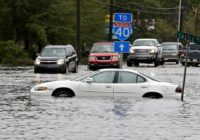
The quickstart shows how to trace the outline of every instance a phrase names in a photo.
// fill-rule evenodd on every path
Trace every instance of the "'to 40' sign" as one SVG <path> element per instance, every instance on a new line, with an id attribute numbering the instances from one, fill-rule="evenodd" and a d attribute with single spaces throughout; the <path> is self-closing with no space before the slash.
<path id="1" fill-rule="evenodd" d="M 132 25 L 131 27 L 132 19 L 132 14 L 130 13 L 115 13 L 114 16 L 114 22 L 115 22 L 113 27 L 114 33 L 117 39 L 118 39 L 122 41 L 123 41 L 129 38 L 129 37 L 132 33 Z"/>
<path id="2" fill-rule="evenodd" d="M 129 38 L 132 32 L 132 28 L 128 27 L 114 27 L 114 33 L 116 37 L 117 38 L 122 41 L 123 41 Z"/>

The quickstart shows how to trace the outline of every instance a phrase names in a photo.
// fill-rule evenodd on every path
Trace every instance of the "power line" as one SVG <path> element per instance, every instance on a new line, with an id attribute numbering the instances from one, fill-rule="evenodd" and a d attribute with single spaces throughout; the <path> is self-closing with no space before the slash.
<path id="1" fill-rule="evenodd" d="M 179 7 L 152 7 L 148 6 L 140 5 L 133 3 L 127 3 L 133 5 L 144 8 L 151 9 L 164 10 L 170 10 L 174 9 L 175 10 L 179 9 Z"/>
<path id="2" fill-rule="evenodd" d="M 156 11 L 158 12 L 153 11 L 149 11 L 140 9 L 136 8 L 138 9 L 134 8 L 135 9 L 123 7 L 115 4 L 112 6 L 119 8 L 128 10 L 133 11 L 139 12 L 138 11 L 142 13 L 149 13 L 153 14 L 168 15 L 177 15 L 177 13 L 173 13 L 169 12 L 168 13 L 161 11 L 163 12 Z M 110 6 L 110 4 L 102 2 L 103 1 L 96 0 L 92 0 L 92 1 L 102 4 L 101 6 L 105 6 L 106 7 Z M 153 8 L 152 6 L 151 8 Z M 169 8 L 168 10 L 170 10 Z"/>

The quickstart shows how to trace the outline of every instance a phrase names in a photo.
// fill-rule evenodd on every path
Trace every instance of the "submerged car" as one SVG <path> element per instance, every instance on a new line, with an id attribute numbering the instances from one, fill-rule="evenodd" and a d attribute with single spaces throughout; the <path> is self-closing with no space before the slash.
<path id="1" fill-rule="evenodd" d="M 103 96 L 115 98 L 120 97 L 149 97 L 153 98 L 172 97 L 180 97 L 182 90 L 182 88 L 178 85 L 161 81 L 142 73 L 140 73 L 134 70 L 126 69 L 101 69 L 99 70 L 74 80 L 68 80 L 49 82 L 37 85 L 31 89 L 31 94 L 36 95 L 46 95 L 59 97 L 60 96 L 72 97 L 77 96 Z"/>
<path id="2" fill-rule="evenodd" d="M 183 47 L 183 45 L 179 42 L 165 42 L 161 44 L 161 45 L 163 49 L 164 59 L 165 62 L 176 62 L 177 65 L 179 62 L 180 55 L 180 51 Z"/>
<path id="3" fill-rule="evenodd" d="M 76 52 L 72 45 L 47 45 L 47 46 L 43 48 L 43 49 L 36 59 L 34 65 L 34 73 L 38 73 L 45 72 L 45 73 L 54 72 L 66 73 L 66 74 L 70 71 L 74 73 L 77 73 L 78 71 L 78 57 Z"/>
<path id="4" fill-rule="evenodd" d="M 120 57 L 119 53 L 114 52 L 114 43 L 112 42 L 96 42 L 98 43 L 94 43 L 90 52 L 88 60 L 88 69 L 92 69 L 91 70 L 95 69 L 108 67 L 113 68 L 119 68 L 120 66 Z"/>

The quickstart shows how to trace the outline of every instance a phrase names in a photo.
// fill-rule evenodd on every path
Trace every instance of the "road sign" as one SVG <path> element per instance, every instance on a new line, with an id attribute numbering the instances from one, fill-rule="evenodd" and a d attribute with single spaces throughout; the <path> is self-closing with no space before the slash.
<path id="1" fill-rule="evenodd" d="M 115 41 L 114 44 L 114 50 L 115 52 L 124 53 L 128 53 L 129 51 L 129 46 L 130 42 L 128 41 Z"/>
<path id="2" fill-rule="evenodd" d="M 181 40 L 185 40 L 190 42 L 194 42 L 195 43 L 200 44 L 200 37 L 197 37 L 190 34 L 179 31 L 177 34 L 177 38 Z"/>
<path id="3" fill-rule="evenodd" d="M 132 14 L 130 13 L 115 13 L 114 16 L 114 22 L 132 22 Z"/>
<path id="4" fill-rule="evenodd" d="M 114 28 L 114 33 L 117 39 L 120 39 L 118 40 L 123 41 L 129 38 L 132 32 L 132 28 L 128 27 L 114 27 L 113 30 Z"/>

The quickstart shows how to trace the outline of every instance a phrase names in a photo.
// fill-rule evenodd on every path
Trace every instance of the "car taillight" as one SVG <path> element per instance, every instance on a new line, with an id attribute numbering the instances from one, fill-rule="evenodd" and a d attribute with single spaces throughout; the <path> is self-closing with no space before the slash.
<path id="1" fill-rule="evenodd" d="M 115 61 L 119 61 L 119 57 L 117 56 L 113 56 L 112 59 L 113 60 Z"/>
<path id="2" fill-rule="evenodd" d="M 96 59 L 96 57 L 94 56 L 89 56 L 89 59 L 87 60 L 91 61 L 95 61 Z"/>
<path id="3" fill-rule="evenodd" d="M 183 90 L 182 89 L 179 85 L 175 90 L 176 93 L 182 93 Z"/>

